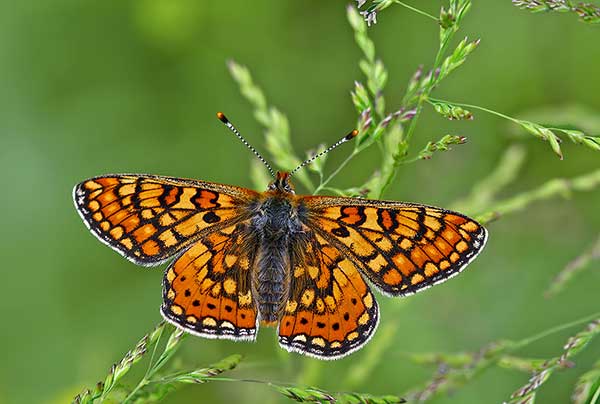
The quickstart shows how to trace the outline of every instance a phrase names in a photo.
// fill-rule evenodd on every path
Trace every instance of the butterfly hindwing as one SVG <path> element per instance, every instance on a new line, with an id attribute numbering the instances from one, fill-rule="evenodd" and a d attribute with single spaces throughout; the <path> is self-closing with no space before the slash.
<path id="1" fill-rule="evenodd" d="M 113 175 L 93 178 L 76 185 L 73 192 L 76 207 L 80 215 L 95 236 L 134 263 L 144 265 L 158 265 L 188 246 L 196 238 L 212 228 L 219 228 L 244 219 L 244 207 L 259 194 L 253 191 L 236 187 L 199 181 L 148 175 Z"/>
<path id="2" fill-rule="evenodd" d="M 242 222 L 205 235 L 196 242 L 170 265 L 165 274 L 163 285 L 163 304 L 160 311 L 166 320 L 190 333 L 211 338 L 221 338 L 237 340 L 254 340 L 257 330 L 257 312 L 251 290 L 250 276 L 255 254 L 253 235 L 249 233 L 247 223 Z"/>
<path id="3" fill-rule="evenodd" d="M 306 197 L 304 202 L 308 212 L 308 225 L 354 261 L 374 285 L 385 293 L 392 295 L 407 295 L 443 281 L 460 272 L 481 250 L 486 242 L 487 232 L 479 223 L 459 213 L 424 205 L 382 201 L 375 201 L 352 198 Z"/>
<path id="4" fill-rule="evenodd" d="M 291 291 L 279 325 L 279 344 L 288 351 L 293 351 L 323 359 L 337 359 L 358 349 L 368 341 L 376 329 L 379 316 L 377 302 L 354 264 L 335 247 L 324 238 L 306 228 L 304 240 L 298 241 L 294 246 L 291 258 Z"/>

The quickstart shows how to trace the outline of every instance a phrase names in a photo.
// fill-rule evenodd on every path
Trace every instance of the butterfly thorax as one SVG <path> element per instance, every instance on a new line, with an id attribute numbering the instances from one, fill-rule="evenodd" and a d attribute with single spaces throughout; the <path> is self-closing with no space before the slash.
<path id="1" fill-rule="evenodd" d="M 280 319 L 285 303 L 289 296 L 290 274 L 290 255 L 291 247 L 301 232 L 302 226 L 292 199 L 289 194 L 278 191 L 267 192 L 265 197 L 258 205 L 252 220 L 251 230 L 258 241 L 252 281 L 253 292 L 256 299 L 261 321 L 268 324 L 276 322 Z"/>

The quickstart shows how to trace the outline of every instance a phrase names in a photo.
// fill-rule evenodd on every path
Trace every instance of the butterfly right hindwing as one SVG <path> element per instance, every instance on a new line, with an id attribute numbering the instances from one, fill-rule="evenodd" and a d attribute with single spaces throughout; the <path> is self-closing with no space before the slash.
<path id="1" fill-rule="evenodd" d="M 372 336 L 378 323 L 379 315 L 377 303 L 372 293 L 354 264 L 335 247 L 322 237 L 307 228 L 304 239 L 294 246 L 291 259 L 291 293 L 284 310 L 279 327 L 279 341 L 281 346 L 286 349 L 322 359 L 338 359 L 362 347 Z"/>

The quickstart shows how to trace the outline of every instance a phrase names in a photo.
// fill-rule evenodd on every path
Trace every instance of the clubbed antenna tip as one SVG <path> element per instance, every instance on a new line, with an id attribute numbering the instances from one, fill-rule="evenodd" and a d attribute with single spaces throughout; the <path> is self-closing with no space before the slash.
<path id="1" fill-rule="evenodd" d="M 351 131 L 349 134 L 344 137 L 344 141 L 348 141 L 356 137 L 358 134 L 359 133 L 358 130 L 354 129 L 356 130 Z"/>
<path id="2" fill-rule="evenodd" d="M 230 123 L 228 119 L 226 117 L 222 112 L 217 112 L 216 117 L 224 123 L 226 124 Z"/>

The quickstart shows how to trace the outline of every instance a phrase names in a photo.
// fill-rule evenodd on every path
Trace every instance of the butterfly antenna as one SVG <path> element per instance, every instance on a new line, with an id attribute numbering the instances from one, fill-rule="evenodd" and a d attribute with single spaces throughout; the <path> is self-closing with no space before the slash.
<path id="1" fill-rule="evenodd" d="M 316 154 L 310 158 L 301 163 L 300 165 L 290 172 L 290 177 L 300 169 L 307 165 L 311 163 L 322 156 L 328 153 L 342 144 L 347 142 L 355 138 L 358 134 L 358 130 L 353 130 L 341 139 L 335 143 L 324 150 Z"/>
<path id="2" fill-rule="evenodd" d="M 217 118 L 226 125 L 226 127 L 234 133 L 245 146 L 249 148 L 252 152 L 267 168 L 273 178 L 275 178 L 275 172 L 267 161 L 258 153 L 256 149 L 247 142 L 242 136 L 238 130 L 227 118 L 222 112 L 217 112 Z"/>

